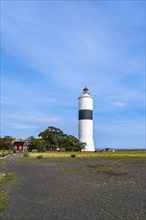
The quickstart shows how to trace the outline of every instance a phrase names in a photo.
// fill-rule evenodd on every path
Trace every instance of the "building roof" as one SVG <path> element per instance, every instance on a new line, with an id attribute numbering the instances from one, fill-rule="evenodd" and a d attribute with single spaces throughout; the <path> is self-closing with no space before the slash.
<path id="1" fill-rule="evenodd" d="M 23 146 L 25 143 L 25 141 L 14 141 L 13 144 L 13 146 Z"/>

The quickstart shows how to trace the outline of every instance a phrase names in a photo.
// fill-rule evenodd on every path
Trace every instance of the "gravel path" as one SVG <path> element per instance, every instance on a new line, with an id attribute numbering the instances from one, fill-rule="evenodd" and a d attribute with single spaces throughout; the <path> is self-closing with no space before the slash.
<path id="1" fill-rule="evenodd" d="M 90 161 L 86 162 L 80 161 L 74 162 L 52 161 L 39 159 L 35 160 L 19 160 L 18 156 L 12 156 L 3 160 L 4 163 L 1 163 L 2 171 L 5 172 L 7 171 L 15 173 L 18 177 L 16 181 L 8 184 L 10 199 L 5 209 L 5 211 L 0 213 L 1 220 L 79 220 L 109 220 L 113 219 L 118 220 L 144 220 L 146 216 L 146 208 L 144 204 L 145 200 L 145 162 L 141 161 L 127 162 L 129 161 L 116 162 L 122 166 L 113 170 L 100 169 L 102 165 L 108 164 L 112 165 L 114 162 L 104 161 Z"/>

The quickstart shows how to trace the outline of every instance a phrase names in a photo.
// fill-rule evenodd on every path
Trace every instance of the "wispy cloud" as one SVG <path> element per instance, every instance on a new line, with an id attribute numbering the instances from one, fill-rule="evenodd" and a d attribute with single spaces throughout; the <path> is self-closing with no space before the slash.
<path id="1" fill-rule="evenodd" d="M 2 116 L 3 118 L 8 120 L 19 121 L 34 123 L 44 123 L 44 122 L 46 123 L 54 121 L 56 121 L 60 120 L 54 117 L 52 117 L 37 115 L 25 115 L 17 114 L 11 113 L 13 114 L 8 113 L 10 114 L 3 114 Z"/>
<path id="2" fill-rule="evenodd" d="M 114 102 L 113 105 L 117 107 L 124 107 L 125 105 L 125 103 L 121 102 Z"/>
<path id="3" fill-rule="evenodd" d="M 104 124 L 99 126 L 98 128 L 96 125 L 96 129 L 99 131 L 104 133 L 107 135 L 112 135 L 124 137 L 128 136 L 141 135 L 141 136 L 145 135 L 145 126 L 144 121 L 141 120 L 137 121 L 137 119 L 134 123 L 134 121 L 126 121 L 122 120 L 124 121 L 118 121 L 115 123 L 109 124 L 108 122 L 106 125 L 104 121 Z"/>
<path id="4" fill-rule="evenodd" d="M 16 129 L 22 129 L 20 130 L 29 129 L 30 130 L 38 128 L 38 126 L 31 125 L 27 124 L 22 124 L 18 123 L 20 124 L 16 123 L 12 123 L 14 124 L 10 124 L 13 129 L 15 128 Z"/>

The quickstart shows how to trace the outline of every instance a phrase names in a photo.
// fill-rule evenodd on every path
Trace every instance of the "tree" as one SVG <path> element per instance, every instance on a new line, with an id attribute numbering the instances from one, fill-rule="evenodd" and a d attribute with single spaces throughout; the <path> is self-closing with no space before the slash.
<path id="1" fill-rule="evenodd" d="M 81 142 L 75 137 L 71 135 L 67 135 L 65 139 L 64 140 L 64 146 L 62 146 L 66 149 L 64 150 L 73 151 L 80 151 L 85 148 L 85 143 Z"/>
<path id="2" fill-rule="evenodd" d="M 43 140 L 45 140 L 50 148 L 50 150 L 55 150 L 61 147 L 62 147 L 64 140 L 66 136 L 67 135 L 63 133 L 63 131 L 58 128 L 56 128 L 52 126 L 48 127 L 45 131 L 42 132 L 37 136 L 42 137 Z"/>
<path id="3" fill-rule="evenodd" d="M 42 131 L 38 136 L 41 138 L 35 138 L 32 136 L 31 136 L 27 139 L 29 143 L 28 148 L 29 151 L 33 149 L 37 149 L 39 151 L 51 150 L 55 150 L 63 148 L 67 151 L 80 151 L 85 148 L 85 143 L 80 142 L 77 138 L 71 135 L 68 135 L 64 134 L 64 132 L 58 128 L 51 126 L 49 126 L 46 130 Z"/>
<path id="4" fill-rule="evenodd" d="M 10 136 L 5 136 L 4 138 L 0 138 L 0 149 L 6 150 L 10 150 L 12 145 L 12 143 L 14 140 L 15 139 Z"/>
<path id="5" fill-rule="evenodd" d="M 29 141 L 28 150 L 29 151 L 33 150 L 34 149 L 38 150 L 39 151 L 43 151 L 47 150 L 47 144 L 45 140 L 41 139 L 35 138 L 32 136 L 27 139 Z"/>

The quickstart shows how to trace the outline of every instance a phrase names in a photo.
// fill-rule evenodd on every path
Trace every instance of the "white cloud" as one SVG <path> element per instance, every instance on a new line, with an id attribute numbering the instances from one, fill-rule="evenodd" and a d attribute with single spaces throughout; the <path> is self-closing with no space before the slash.
<path id="1" fill-rule="evenodd" d="M 4 120 L 19 121 L 23 122 L 22 121 L 25 123 L 25 122 L 29 123 L 27 122 L 32 123 L 45 123 L 52 122 L 56 121 L 55 122 L 59 120 L 59 118 L 53 117 L 44 116 L 40 115 L 23 115 L 11 113 L 7 113 L 9 114 L 3 114 L 2 117 Z"/>
<path id="2" fill-rule="evenodd" d="M 10 124 L 11 128 L 15 129 L 19 129 L 24 130 L 25 129 L 29 129 L 29 130 L 38 128 L 38 126 L 36 126 L 28 124 L 14 123 L 11 124 L 10 122 Z"/>
<path id="3" fill-rule="evenodd" d="M 121 102 L 114 102 L 113 105 L 117 107 L 125 107 L 127 105 L 125 103 Z"/>
<path id="4" fill-rule="evenodd" d="M 8 103 L 10 99 L 10 97 L 8 96 L 1 96 L 0 99 L 1 103 Z"/>

